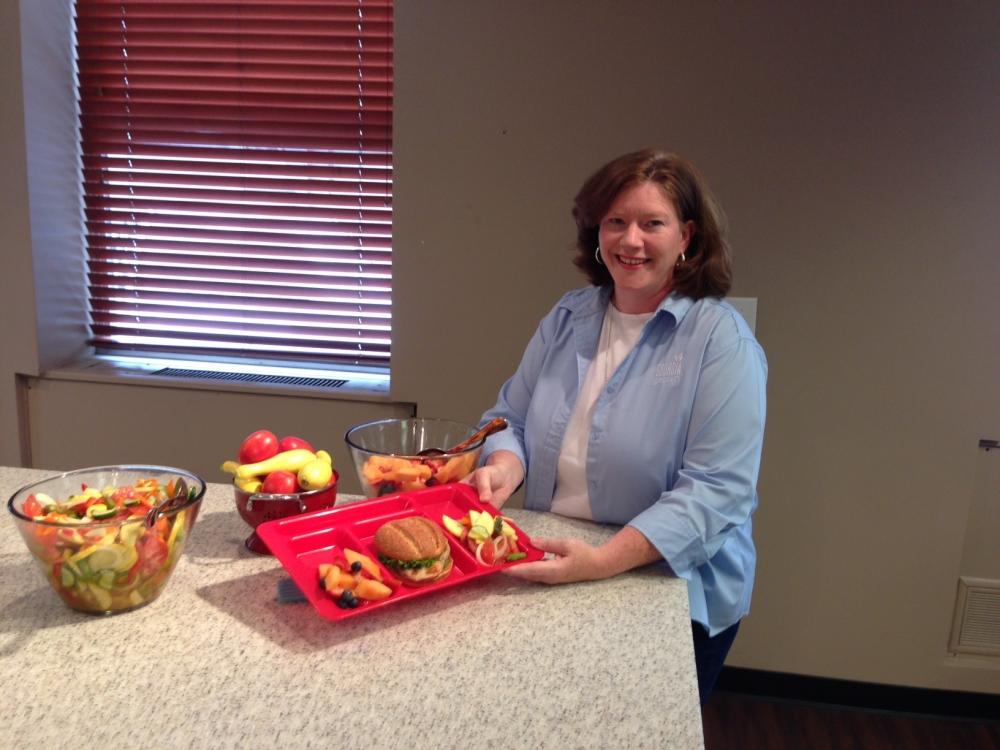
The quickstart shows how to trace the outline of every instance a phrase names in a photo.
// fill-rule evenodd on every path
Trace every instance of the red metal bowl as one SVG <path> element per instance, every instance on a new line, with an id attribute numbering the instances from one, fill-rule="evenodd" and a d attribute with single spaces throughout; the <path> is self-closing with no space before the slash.
<path id="1" fill-rule="evenodd" d="M 247 493 L 234 485 L 236 507 L 241 518 L 255 530 L 245 541 L 246 548 L 254 553 L 268 555 L 272 554 L 265 544 L 256 533 L 257 526 L 264 522 L 335 506 L 339 475 L 335 469 L 332 481 L 326 488 L 293 494 L 279 494 Z"/>

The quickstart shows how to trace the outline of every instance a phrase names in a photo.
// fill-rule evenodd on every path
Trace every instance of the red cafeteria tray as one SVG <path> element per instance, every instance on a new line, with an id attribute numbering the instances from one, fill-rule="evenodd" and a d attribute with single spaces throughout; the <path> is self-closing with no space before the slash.
<path id="1" fill-rule="evenodd" d="M 496 566 L 480 565 L 471 551 L 443 527 L 442 514 L 459 520 L 471 509 L 498 514 L 495 509 L 480 502 L 476 491 L 468 485 L 456 483 L 443 485 L 412 492 L 405 492 L 266 522 L 257 527 L 257 533 L 264 541 L 320 615 L 332 620 L 339 620 L 408 599 L 467 582 L 517 564 L 541 559 L 545 554 L 533 545 L 527 535 L 511 522 L 517 533 L 517 543 L 526 558 Z M 445 579 L 419 587 L 399 586 L 387 599 L 363 602 L 356 609 L 342 609 L 321 587 L 318 572 L 319 564 L 331 562 L 346 547 L 369 556 L 386 572 L 390 573 L 378 560 L 373 543 L 375 532 L 386 521 L 421 514 L 440 526 L 451 547 L 453 569 Z"/>

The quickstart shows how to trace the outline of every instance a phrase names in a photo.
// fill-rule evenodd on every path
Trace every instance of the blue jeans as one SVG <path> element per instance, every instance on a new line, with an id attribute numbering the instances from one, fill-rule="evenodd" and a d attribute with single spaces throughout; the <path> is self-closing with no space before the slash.
<path id="1" fill-rule="evenodd" d="M 739 622 L 713 637 L 709 637 L 706 628 L 699 623 L 692 621 L 692 631 L 699 690 L 700 702 L 703 706 L 711 694 L 723 666 L 726 657 L 736 636 L 739 626 Z"/>

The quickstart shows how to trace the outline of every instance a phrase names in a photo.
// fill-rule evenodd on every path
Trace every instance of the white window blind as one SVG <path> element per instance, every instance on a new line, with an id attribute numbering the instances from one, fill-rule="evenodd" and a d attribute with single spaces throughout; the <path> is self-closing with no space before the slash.
<path id="1" fill-rule="evenodd" d="M 149 0 L 75 0 L 76 46 L 92 344 L 100 351 L 183 354 L 388 366 L 391 343 L 393 0 L 227 0 L 172 2 Z"/>

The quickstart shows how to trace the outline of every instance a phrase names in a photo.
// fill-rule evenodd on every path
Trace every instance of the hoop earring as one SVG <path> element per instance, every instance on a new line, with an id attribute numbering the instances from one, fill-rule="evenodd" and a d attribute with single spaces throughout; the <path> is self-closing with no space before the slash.
<path id="1" fill-rule="evenodd" d="M 598 245 L 595 250 L 595 258 L 596 262 L 600 265 L 605 265 L 600 253 L 600 246 Z"/>
<path id="2" fill-rule="evenodd" d="M 679 258 L 675 264 L 675 268 L 679 268 L 680 267 L 682 263 L 686 261 L 686 256 L 683 250 Z"/>

